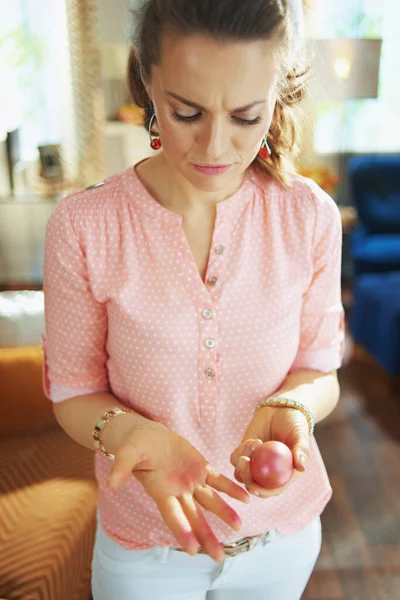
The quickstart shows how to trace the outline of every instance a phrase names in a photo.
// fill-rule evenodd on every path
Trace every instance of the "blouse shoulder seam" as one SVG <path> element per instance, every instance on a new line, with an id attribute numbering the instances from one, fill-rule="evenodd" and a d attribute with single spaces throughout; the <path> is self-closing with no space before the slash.
<path id="1" fill-rule="evenodd" d="M 77 214 L 84 214 L 91 213 L 113 207 L 119 206 L 120 200 L 124 186 L 123 176 L 126 172 L 122 172 L 106 179 L 100 184 L 96 184 L 72 192 L 63 198 L 61 202 L 65 202 L 68 207 L 68 211 L 71 217 Z"/>

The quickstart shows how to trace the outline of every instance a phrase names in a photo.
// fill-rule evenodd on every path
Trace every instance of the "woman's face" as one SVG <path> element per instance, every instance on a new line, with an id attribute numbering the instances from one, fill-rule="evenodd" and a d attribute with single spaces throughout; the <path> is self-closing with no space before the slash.
<path id="1" fill-rule="evenodd" d="M 166 159 L 170 165 L 182 175 L 195 187 L 204 191 L 216 191 L 224 189 L 235 179 L 239 178 L 253 161 L 270 126 L 277 97 L 277 86 L 280 64 L 278 43 L 271 41 L 243 42 L 220 42 L 202 35 L 164 39 L 161 64 L 152 68 L 151 81 L 146 87 L 155 107 L 159 131 Z M 215 171 L 203 167 L 224 167 Z"/>

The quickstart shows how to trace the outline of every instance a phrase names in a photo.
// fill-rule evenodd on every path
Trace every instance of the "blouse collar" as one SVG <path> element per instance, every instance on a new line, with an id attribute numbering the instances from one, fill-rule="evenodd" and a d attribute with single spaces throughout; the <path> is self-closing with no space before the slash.
<path id="1" fill-rule="evenodd" d="M 183 219 L 182 215 L 174 212 L 160 204 L 149 192 L 140 179 L 137 173 L 136 168 L 141 161 L 128 169 L 133 188 L 132 193 L 136 203 L 144 213 L 152 217 L 169 221 L 175 221 L 181 223 Z M 225 218 L 234 218 L 253 197 L 255 192 L 254 183 L 254 173 L 249 169 L 246 174 L 242 183 L 238 190 L 230 196 L 216 205 L 217 209 L 217 216 Z"/>

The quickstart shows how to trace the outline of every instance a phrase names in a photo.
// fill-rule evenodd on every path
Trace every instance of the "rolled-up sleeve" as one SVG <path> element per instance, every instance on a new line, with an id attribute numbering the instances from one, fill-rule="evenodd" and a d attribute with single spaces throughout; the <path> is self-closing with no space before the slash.
<path id="1" fill-rule="evenodd" d="M 68 198 L 63 198 L 53 212 L 47 225 L 45 247 L 44 272 L 45 317 L 46 334 L 42 337 L 44 354 L 43 373 L 43 385 L 46 396 L 54 402 L 59 402 L 74 396 L 108 390 L 106 341 L 107 331 L 107 315 L 105 306 L 96 300 L 90 288 L 85 254 L 71 219 L 68 209 Z"/>
<path id="2" fill-rule="evenodd" d="M 312 246 L 313 268 L 313 275 L 312 280 L 303 297 L 300 328 L 300 339 L 298 353 L 289 372 L 308 369 L 329 372 L 337 369 L 341 366 L 344 353 L 345 329 L 344 311 L 341 296 L 342 226 L 340 212 L 334 200 L 315 184 L 311 182 L 311 186 L 315 208 L 315 217 L 314 238 Z"/>

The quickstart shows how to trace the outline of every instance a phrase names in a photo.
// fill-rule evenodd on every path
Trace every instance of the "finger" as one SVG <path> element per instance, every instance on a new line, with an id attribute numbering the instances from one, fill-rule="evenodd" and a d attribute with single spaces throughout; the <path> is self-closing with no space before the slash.
<path id="1" fill-rule="evenodd" d="M 212 489 L 205 486 L 197 488 L 194 494 L 195 500 L 205 509 L 213 513 L 235 530 L 240 530 L 242 523 L 240 517 L 236 511 L 230 506 Z"/>
<path id="2" fill-rule="evenodd" d="M 132 475 L 132 471 L 141 459 L 140 455 L 132 444 L 124 444 L 118 448 L 115 454 L 115 460 L 109 477 L 107 483 L 108 487 L 115 489 L 120 487 L 128 481 Z"/>
<path id="3" fill-rule="evenodd" d="M 237 481 L 241 483 L 243 483 L 243 480 L 241 478 L 239 473 L 237 469 L 235 468 L 234 476 Z"/>
<path id="4" fill-rule="evenodd" d="M 165 523 L 177 540 L 179 547 L 192 555 L 196 554 L 198 551 L 200 546 L 199 542 L 178 499 L 171 496 L 156 502 L 159 511 Z"/>
<path id="5" fill-rule="evenodd" d="M 184 512 L 204 552 L 214 559 L 218 563 L 223 562 L 225 556 L 223 548 L 206 520 L 202 511 L 195 501 L 191 494 L 184 494 L 179 499 Z"/>
<path id="6" fill-rule="evenodd" d="M 248 487 L 254 484 L 255 482 L 251 473 L 250 466 L 251 458 L 243 456 L 238 460 L 235 471 L 235 475 L 236 479 L 240 479 Z"/>
<path id="7" fill-rule="evenodd" d="M 243 502 L 248 503 L 250 500 L 248 493 L 241 487 L 236 483 L 220 473 L 214 469 L 209 465 L 207 468 L 206 481 L 205 483 L 209 486 L 220 492 L 222 492 L 228 495 L 233 498 Z"/>
<path id="8" fill-rule="evenodd" d="M 236 467 L 238 461 L 241 456 L 246 456 L 251 457 L 252 454 L 257 446 L 262 445 L 262 440 L 258 439 L 248 439 L 243 443 L 239 445 L 231 455 L 230 460 L 231 464 Z"/>
<path id="9" fill-rule="evenodd" d="M 299 473 L 295 470 L 292 477 L 287 484 L 278 488 L 273 489 L 269 490 L 260 486 L 255 482 L 247 488 L 251 494 L 261 498 L 268 498 L 278 496 L 282 494 L 290 485 L 292 485 L 299 475 Z"/>
<path id="10" fill-rule="evenodd" d="M 296 470 L 300 471 L 304 471 L 307 465 L 311 458 L 311 453 L 309 440 L 306 438 L 302 438 L 292 449 L 294 466 Z"/>

